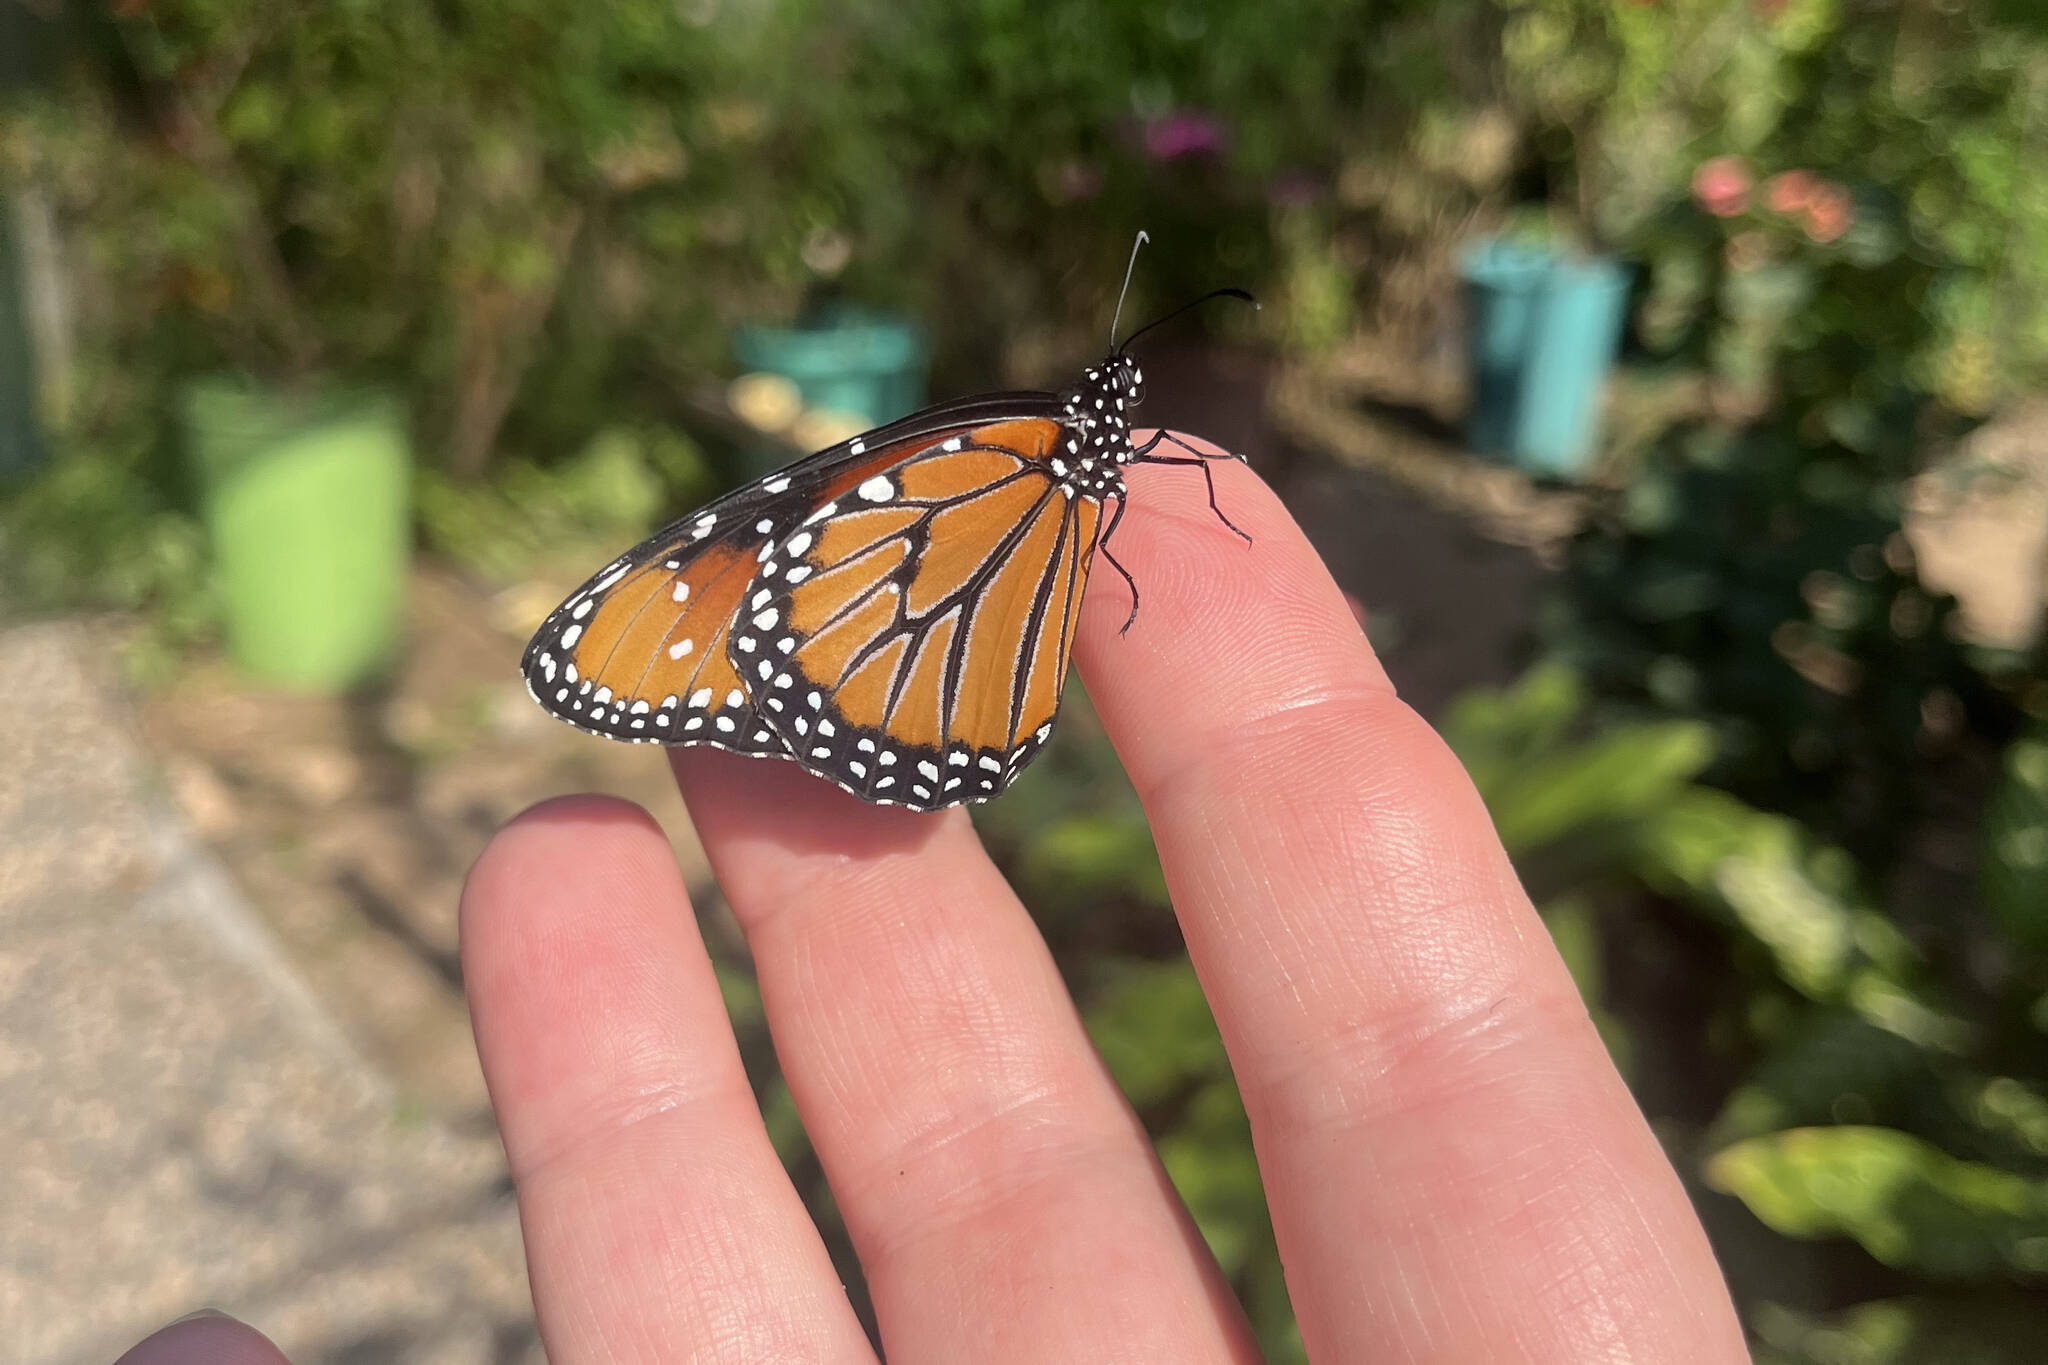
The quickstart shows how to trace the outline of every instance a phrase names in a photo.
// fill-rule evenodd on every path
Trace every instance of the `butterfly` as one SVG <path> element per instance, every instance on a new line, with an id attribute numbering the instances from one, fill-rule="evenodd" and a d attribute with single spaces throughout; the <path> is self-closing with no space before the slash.
<path id="1" fill-rule="evenodd" d="M 1136 331 L 1064 393 L 998 393 L 943 403 L 806 457 L 667 526 L 593 575 L 546 618 L 524 653 L 521 671 L 534 698 L 551 714 L 595 735 L 634 742 L 711 747 L 792 761 L 865 801 L 930 811 L 998 796 L 1044 747 L 1059 709 L 1083 590 L 1098 550 L 1130 586 L 1134 622 L 1138 587 L 1108 548 L 1126 507 L 1124 468 L 1140 462 L 1201 468 L 1212 511 L 1242 538 L 1215 503 L 1211 456 L 1164 432 L 1134 444 L 1129 413 L 1142 401 L 1144 380 L 1129 343 L 1186 308 Z"/>

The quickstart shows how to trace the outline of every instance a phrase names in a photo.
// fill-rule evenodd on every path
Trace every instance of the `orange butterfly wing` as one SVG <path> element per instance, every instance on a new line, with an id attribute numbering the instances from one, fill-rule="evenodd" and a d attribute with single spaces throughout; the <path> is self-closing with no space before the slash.
<path id="1" fill-rule="evenodd" d="M 761 722 L 799 763 L 868 800 L 929 809 L 988 799 L 1004 789 L 1045 741 L 1060 702 L 1078 609 L 1100 526 L 1101 501 L 1061 486 L 1045 464 L 1064 433 L 1058 421 L 1038 417 L 991 422 L 943 437 L 885 473 L 872 474 L 822 503 L 770 550 L 729 645 L 742 672 L 755 659 Z"/>
<path id="2" fill-rule="evenodd" d="M 759 723 L 748 679 L 755 674 L 730 648 L 731 626 L 745 608 L 768 547 L 816 506 L 966 426 L 866 448 L 859 438 L 738 491 L 664 528 L 588 580 L 546 618 L 525 652 L 521 668 L 533 697 L 551 714 L 596 735 L 635 742 L 713 745 L 751 754 L 792 755 L 774 730 Z"/>

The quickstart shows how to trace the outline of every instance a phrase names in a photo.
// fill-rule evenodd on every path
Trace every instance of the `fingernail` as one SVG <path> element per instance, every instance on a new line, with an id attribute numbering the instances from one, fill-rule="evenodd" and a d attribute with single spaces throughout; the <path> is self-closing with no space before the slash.
<path id="1" fill-rule="evenodd" d="M 174 1326 L 194 1321 L 208 1319 L 219 1319 L 230 1320 L 229 1315 L 222 1311 L 211 1307 L 204 1307 L 181 1317 L 169 1325 Z"/>

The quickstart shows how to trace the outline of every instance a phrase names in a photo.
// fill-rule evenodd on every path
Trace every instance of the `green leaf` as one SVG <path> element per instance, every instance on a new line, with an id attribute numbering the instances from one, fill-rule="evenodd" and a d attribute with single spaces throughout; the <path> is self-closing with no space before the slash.
<path id="1" fill-rule="evenodd" d="M 1761 1304 L 1752 1315 L 1756 1365 L 2028 1365 L 2041 1359 L 2041 1343 L 2048 1334 L 2048 1308 L 2013 1297 L 1980 1296 L 1966 1299 L 1903 1298 L 1865 1303 L 1832 1315 L 1811 1315 L 1773 1304 Z"/>
<path id="2" fill-rule="evenodd" d="M 1712 1150 L 1775 1131 L 1833 1122 L 1864 1122 L 1896 1115 L 1907 1091 L 1933 1080 L 1928 1054 L 1908 1041 L 1847 1011 L 1815 1011 L 1778 1044 L 1729 1096 L 1707 1135 L 1706 1146 Z"/>
<path id="3" fill-rule="evenodd" d="M 1195 973 L 1187 961 L 1126 963 L 1118 967 L 1086 1020 L 1091 1037 L 1117 1081 L 1135 1106 L 1142 1108 L 1229 1073 L 1221 1039 Z"/>
<path id="4" fill-rule="evenodd" d="M 2005 756 L 2005 779 L 1986 810 L 1982 875 L 1986 906 L 2014 943 L 2035 954 L 2048 954 L 2048 726 L 2039 726 L 2010 745 Z"/>
<path id="5" fill-rule="evenodd" d="M 2048 1183 L 1987 1165 L 1961 1161 L 1904 1132 L 1876 1127 L 1844 1126 L 1796 1129 L 1743 1141 L 1714 1154 L 1705 1167 L 1709 1184 L 1741 1199 L 1762 1222 L 1785 1235 L 1804 1238 L 1849 1236 L 1885 1264 L 1943 1278 L 2048 1274 Z"/>
<path id="6" fill-rule="evenodd" d="M 1630 822 L 1674 798 L 1713 758 L 1713 735 L 1706 725 L 1685 720 L 1618 726 L 1585 743 L 1500 776 L 1486 796 L 1498 831 L 1510 854 L 1522 853 L 1588 826 Z"/>
<path id="7" fill-rule="evenodd" d="M 1514 767 L 1554 748 L 1583 705 L 1583 688 L 1575 671 L 1560 661 L 1547 661 L 1531 668 L 1509 688 L 1468 690 L 1453 702 L 1440 730 L 1484 794 L 1499 783 Z"/>
<path id="8" fill-rule="evenodd" d="M 1855 866 L 1842 851 L 1815 843 L 1795 819 L 1756 810 L 1731 795 L 1694 787 L 1642 826 L 1636 868 L 1650 886 L 1686 903 L 1732 919 L 1769 951 L 1777 974 L 1798 992 L 1818 1001 L 1847 1004 L 1866 1020 L 1916 1043 L 1956 1052 L 1968 1046 L 1972 1033 L 1967 1023 L 1923 996 L 1915 981 L 1920 969 L 1917 951 L 1884 915 L 1872 907 L 1858 885 Z"/>

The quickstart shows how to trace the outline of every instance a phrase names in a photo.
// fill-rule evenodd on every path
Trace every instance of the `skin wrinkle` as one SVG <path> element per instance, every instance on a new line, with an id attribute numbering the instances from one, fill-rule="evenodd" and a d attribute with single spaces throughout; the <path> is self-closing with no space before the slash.
<path id="1" fill-rule="evenodd" d="M 1035 1210 L 1051 1208 L 1066 1202 L 1060 1197 L 1085 1185 L 1119 1185 L 1127 1182 L 1107 1177 L 1114 1172 L 1131 1170 L 1141 1131 L 1093 1131 L 1087 1126 L 1046 1120 L 1030 1132 L 1006 1132 L 990 1121 L 977 1124 L 948 1147 L 976 1143 L 984 1149 L 963 1154 L 952 1164 L 966 1173 L 966 1178 L 946 1178 L 946 1172 L 918 1174 L 919 1157 L 911 1156 L 893 1170 L 887 1162 L 876 1163 L 869 1186 L 849 1186 L 849 1202 L 890 1194 L 892 1185 L 905 1189 L 946 1191 L 942 1196 L 923 1205 L 919 1221 L 905 1222 L 891 1234 L 863 1240 L 863 1254 L 894 1258 L 931 1240 L 966 1243 L 958 1234 L 977 1220 L 988 1226 L 1005 1225 L 1009 1220 L 997 1216 L 1010 1207 Z"/>
<path id="2" fill-rule="evenodd" d="M 1411 1267 L 1423 1283 L 1455 1283 L 1457 1266 L 1486 1260 L 1491 1248 L 1538 1240 L 1527 1232 L 1531 1214 L 1564 1201 L 1561 1215 L 1600 1235 L 1581 1238 L 1581 1249 L 1604 1264 L 1616 1260 L 1615 1249 L 1648 1232 L 1632 1195 L 1621 1223 L 1612 1214 L 1616 1187 L 1569 1179 L 1571 1167 L 1586 1144 L 1558 1142 L 1586 1106 L 1566 1056 L 1537 1057 L 1538 1070 L 1505 1069 L 1487 1085 L 1442 1087 L 1447 1108 L 1430 1123 L 1397 1116 L 1331 1142 L 1371 1164 L 1358 1174 L 1363 1184 L 1384 1191 L 1377 1219 L 1394 1234 L 1382 1238 L 1384 1265 L 1391 1270 Z M 1519 1334 L 1523 1304 L 1543 1300 L 1543 1289 L 1556 1273 L 1522 1282 L 1528 1265 L 1519 1259 L 1508 1274 L 1496 1276 L 1462 1319 L 1474 1324 L 1471 1342 L 1489 1340 L 1486 1323 Z M 1459 1171 L 1453 1202 L 1428 1197 L 1415 1172 L 1448 1164 Z M 1640 1276 L 1623 1276 L 1618 1283 L 1638 1293 L 1617 1295 L 1616 1302 L 1655 1302 L 1654 1294 L 1677 1287 L 1673 1281 L 1652 1284 Z M 1312 1155 L 1300 1155 L 1275 1170 L 1275 1181 L 1307 1179 L 1317 1165 Z M 1418 1359 L 1478 1359 L 1473 1343 L 1459 1349 L 1453 1336 L 1438 1356 L 1420 1352 Z M 1489 1117 L 1506 1112 L 1525 1114 L 1524 1124 L 1503 1134 L 1489 1127 Z M 1430 1309 L 1418 1308 L 1416 1324 L 1400 1323 L 1396 1297 L 1396 1338 L 1426 1326 Z M 1580 1360 L 1576 1351 L 1544 1351 L 1533 1358 Z M 1342 1206 L 1314 1211 L 1347 1226 Z M 1505 1152 L 1490 1148 L 1503 1135 L 1511 1140 Z M 1304 1153 L 1310 1144 L 1279 1144 Z M 1555 1312 L 1527 1316 L 1556 1318 Z M 1577 1341 L 1561 1333 L 1558 1342 Z"/>
<path id="3" fill-rule="evenodd" d="M 1332 682 L 1328 684 L 1304 683 L 1300 689 L 1277 693 L 1248 707 L 1228 726 L 1213 734 L 1211 744 L 1186 747 L 1177 762 L 1161 765 L 1155 757 L 1132 780 L 1142 803 L 1148 808 L 1164 794 L 1220 768 L 1234 771 L 1233 759 L 1245 754 L 1262 755 L 1279 751 L 1298 751 L 1290 737 L 1306 733 L 1323 734 L 1370 733 L 1372 715 L 1384 701 L 1406 708 L 1390 691 Z"/>
<path id="4" fill-rule="evenodd" d="M 1019 1003 L 1014 972 L 966 947 L 968 941 L 947 929 L 955 909 L 887 901 L 888 924 L 875 923 L 883 903 L 856 895 L 834 898 L 832 915 L 784 921 L 758 944 L 765 998 L 783 999 L 784 965 L 803 964 L 791 977 L 794 984 L 820 1017 L 805 1037 L 820 1039 L 828 1051 L 812 1059 L 806 1076 L 825 1087 L 822 1098 L 856 1113 L 872 1109 L 874 1088 L 909 1056 L 919 1057 L 924 1078 L 941 1083 L 950 1074 L 965 1075 L 1008 1097 L 1073 1090 L 1064 1050 L 1047 1044 L 1044 1020 L 1070 1018 L 1072 1006 L 1039 990 Z M 923 1104 L 899 1097 L 890 1126 L 905 1127 L 908 1142 L 922 1123 L 938 1129 L 964 1120 L 945 1097 L 933 1101 L 934 1117 L 910 1118 Z M 874 962 L 850 991 L 842 979 L 820 988 L 843 971 L 850 951 Z M 887 1036 L 874 1036 L 883 1019 L 894 1025 Z M 841 963 L 838 973 L 813 965 L 821 962 Z M 939 1084 L 929 1087 L 945 1094 L 954 1088 Z"/>
<path id="5" fill-rule="evenodd" d="M 1319 796 L 1257 820 L 1239 818 L 1244 786 L 1224 778 L 1225 756 L 1214 779 L 1181 786 L 1153 816 L 1160 828 L 1178 831 L 1167 843 L 1170 866 L 1214 867 L 1199 888 L 1169 882 L 1188 919 L 1190 947 L 1203 967 L 1247 946 L 1239 931 L 1250 925 L 1263 941 L 1260 958 L 1306 1008 L 1295 1027 L 1275 1026 L 1269 1010 L 1261 1013 L 1271 1045 L 1241 1036 L 1243 1069 L 1259 1070 L 1297 1051 L 1293 1034 L 1325 1031 L 1330 1010 L 1366 1009 L 1406 1029 L 1408 1015 L 1452 1021 L 1515 988 L 1520 955 L 1490 936 L 1463 936 L 1463 951 L 1446 946 L 1445 924 L 1493 918 L 1492 878 L 1452 878 L 1402 801 L 1366 797 L 1359 806 L 1375 815 L 1363 823 L 1345 804 Z M 1284 883 L 1310 857 L 1334 871 L 1314 887 L 1256 905 L 1217 894 L 1224 885 Z M 1362 918 L 1354 907 L 1378 904 L 1410 907 L 1394 921 Z M 1213 981 L 1211 990 L 1237 994 L 1266 990 L 1266 981 Z M 1180 849 L 1207 845 L 1200 856 L 1180 856 Z M 1329 844 L 1345 845 L 1344 853 L 1331 854 Z M 1250 1009 L 1256 996 L 1235 1002 Z"/>
<path id="6" fill-rule="evenodd" d="M 727 1078 L 721 1077 L 712 1085 L 686 1085 L 673 1078 L 651 1080 L 645 1089 L 623 1097 L 624 1101 L 595 1111 L 585 1110 L 581 1116 L 593 1122 L 532 1148 L 522 1144 L 518 1157 L 507 1157 L 515 1182 L 541 1178 L 553 1167 L 587 1157 L 592 1151 L 610 1148 L 627 1139 L 642 1125 L 707 1120 L 736 1107 L 739 1099 Z M 747 1091 L 747 1103 L 752 1104 L 751 1092 Z"/>
<path id="7" fill-rule="evenodd" d="M 1427 1123 L 1431 1109 L 1502 1074 L 1500 1068 L 1517 1064 L 1529 1043 L 1562 1018 L 1584 1018 L 1583 1006 L 1552 995 L 1547 1003 L 1515 993 L 1455 1018 L 1417 1018 L 1406 1028 L 1369 1016 L 1306 1043 L 1300 1052 L 1268 1070 L 1256 1067 L 1241 1087 L 1247 1107 L 1274 1125 L 1275 1136 L 1297 1141 L 1333 1132 L 1348 1137 L 1391 1121 Z"/>
<path id="8" fill-rule="evenodd" d="M 610 1312 L 587 1293 L 559 1296 L 592 1340 L 604 1343 L 600 1359 L 667 1360 L 677 1355 L 662 1343 L 687 1329 L 692 1341 L 730 1319 L 751 1318 L 763 1338 L 824 1339 L 823 1332 L 799 1333 L 801 1323 L 821 1321 L 828 1303 L 783 1272 L 765 1278 L 759 1272 L 764 1254 L 777 1266 L 798 1264 L 790 1232 L 760 1227 L 748 1174 L 774 1159 L 771 1152 L 743 1150 L 766 1142 L 756 1123 L 753 1134 L 738 1122 L 726 1122 L 694 1136 L 666 1142 L 645 1128 L 599 1161 L 563 1168 L 564 1175 L 522 1185 L 522 1207 L 528 1210 L 529 1237 L 546 1237 L 550 1222 L 561 1225 L 561 1240 L 578 1243 L 592 1272 L 580 1278 L 613 1300 Z M 689 1193 L 681 1198 L 647 1200 L 644 1191 L 664 1186 Z M 750 1350 L 702 1358 L 750 1361 L 764 1358 Z M 536 1286 L 541 1304 L 557 1301 L 544 1274 Z M 621 1209 L 616 1218 L 592 1220 L 592 1209 Z M 645 1351 L 626 1351 L 620 1328 Z M 688 1153 L 687 1168 L 677 1163 L 676 1153 Z"/>

